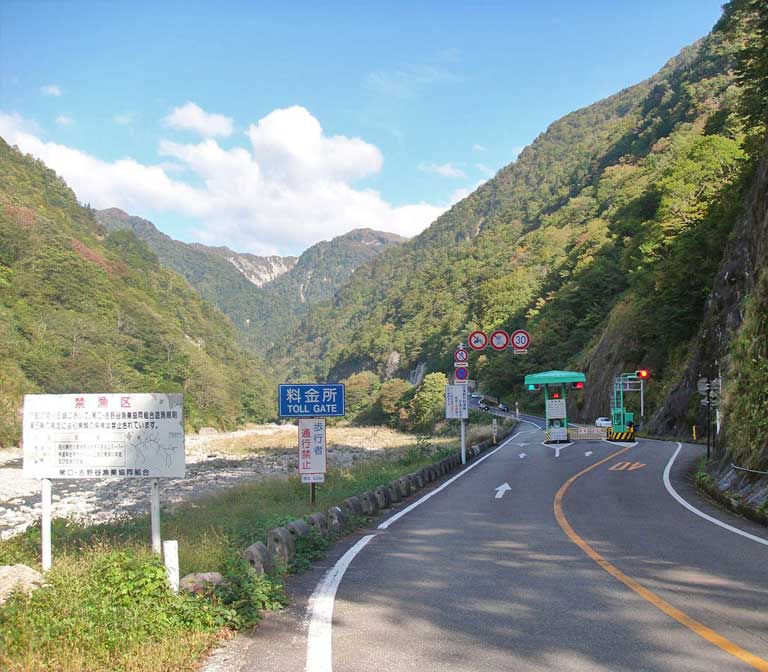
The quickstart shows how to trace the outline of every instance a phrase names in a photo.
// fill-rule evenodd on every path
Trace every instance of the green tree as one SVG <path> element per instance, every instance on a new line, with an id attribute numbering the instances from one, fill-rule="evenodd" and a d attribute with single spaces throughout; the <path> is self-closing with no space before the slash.
<path id="1" fill-rule="evenodd" d="M 414 428 L 421 433 L 428 433 L 432 431 L 436 423 L 444 417 L 445 405 L 445 386 L 447 382 L 446 374 L 439 372 L 426 375 L 421 385 L 414 395 L 410 405 L 411 411 L 411 418 Z"/>

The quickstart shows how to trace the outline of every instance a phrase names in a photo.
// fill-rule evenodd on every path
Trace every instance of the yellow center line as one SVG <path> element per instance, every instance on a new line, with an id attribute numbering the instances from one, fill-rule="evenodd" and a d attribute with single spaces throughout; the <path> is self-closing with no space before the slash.
<path id="1" fill-rule="evenodd" d="M 768 672 L 768 661 L 753 654 L 684 613 L 656 594 L 622 572 L 607 560 L 574 531 L 563 513 L 562 502 L 564 495 L 573 482 L 583 475 L 628 450 L 629 446 L 608 456 L 574 475 L 561 486 L 554 499 L 554 513 L 559 524 L 568 537 L 588 556 L 592 559 L 604 570 L 641 596 L 647 601 L 704 639 L 761 672 Z"/>

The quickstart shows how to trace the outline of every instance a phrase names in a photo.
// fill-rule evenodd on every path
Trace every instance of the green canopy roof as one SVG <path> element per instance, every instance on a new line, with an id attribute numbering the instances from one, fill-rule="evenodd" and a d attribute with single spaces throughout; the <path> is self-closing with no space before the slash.
<path id="1" fill-rule="evenodd" d="M 586 382 L 585 374 L 581 372 L 563 371 L 552 370 L 544 372 L 526 375 L 525 380 L 525 385 L 533 384 L 537 385 L 567 383 Z"/>

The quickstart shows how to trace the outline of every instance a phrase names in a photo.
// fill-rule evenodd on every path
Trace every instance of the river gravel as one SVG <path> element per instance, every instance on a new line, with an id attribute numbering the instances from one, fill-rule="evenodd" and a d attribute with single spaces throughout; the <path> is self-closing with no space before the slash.
<path id="1" fill-rule="evenodd" d="M 240 483 L 261 481 L 270 478 L 285 478 L 296 473 L 297 459 L 295 452 L 280 449 L 255 455 L 228 455 L 214 444 L 224 439 L 244 437 L 253 434 L 262 435 L 281 431 L 280 425 L 267 426 L 226 433 L 209 432 L 199 435 L 188 435 L 185 440 L 186 477 L 182 479 L 161 479 L 161 506 L 171 507 L 176 503 L 206 496 Z M 52 482 L 53 517 L 68 518 L 89 524 L 109 521 L 121 516 L 149 513 L 150 479 L 59 479 Z M 22 474 L 22 451 L 18 449 L 0 450 L 0 539 L 6 539 L 22 532 L 39 520 L 41 513 L 41 485 L 38 479 L 24 478 Z M 339 447 L 329 446 L 328 465 L 347 466 L 372 454 L 375 450 L 347 446 Z"/>

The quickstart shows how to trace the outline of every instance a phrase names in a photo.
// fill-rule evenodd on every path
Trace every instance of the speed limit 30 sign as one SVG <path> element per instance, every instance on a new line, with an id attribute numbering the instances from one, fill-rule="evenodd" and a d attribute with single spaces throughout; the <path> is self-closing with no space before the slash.
<path id="1" fill-rule="evenodd" d="M 527 350 L 530 345 L 531 339 L 530 334 L 526 330 L 518 329 L 511 334 L 510 339 L 510 346 L 517 350 Z"/>

